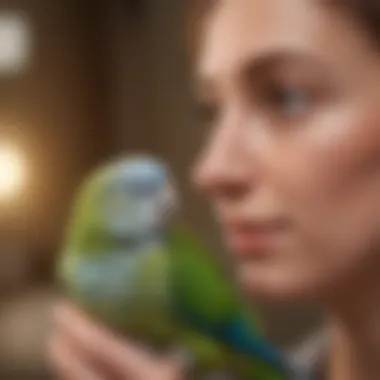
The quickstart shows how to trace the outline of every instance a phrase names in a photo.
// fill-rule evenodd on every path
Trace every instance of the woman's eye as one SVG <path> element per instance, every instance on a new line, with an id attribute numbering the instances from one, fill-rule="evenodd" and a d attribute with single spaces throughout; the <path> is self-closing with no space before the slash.
<path id="1" fill-rule="evenodd" d="M 266 101 L 270 104 L 268 105 L 276 110 L 275 111 L 280 113 L 287 117 L 298 117 L 303 115 L 311 108 L 312 104 L 312 96 L 305 91 L 301 89 L 289 87 L 283 87 L 279 86 L 271 89 L 267 95 Z"/>

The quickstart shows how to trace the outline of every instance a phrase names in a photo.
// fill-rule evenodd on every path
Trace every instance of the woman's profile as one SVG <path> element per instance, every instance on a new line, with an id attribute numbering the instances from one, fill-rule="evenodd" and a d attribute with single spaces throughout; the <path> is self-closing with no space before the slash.
<path id="1" fill-rule="evenodd" d="M 312 365 L 304 376 L 314 376 L 315 380 L 374 380 L 380 377 L 380 109 L 380 4 L 371 0 L 229 0 L 209 1 L 203 0 L 194 20 L 194 79 L 197 98 L 211 129 L 194 167 L 194 185 L 210 198 L 236 269 L 236 276 L 246 295 L 281 301 L 294 300 L 311 301 L 325 310 L 329 335 L 316 369 Z M 52 365 L 62 379 L 110 379 L 181 380 L 181 370 L 176 363 L 156 358 L 127 342 L 120 342 L 71 307 L 61 306 L 58 311 L 49 351 Z"/>

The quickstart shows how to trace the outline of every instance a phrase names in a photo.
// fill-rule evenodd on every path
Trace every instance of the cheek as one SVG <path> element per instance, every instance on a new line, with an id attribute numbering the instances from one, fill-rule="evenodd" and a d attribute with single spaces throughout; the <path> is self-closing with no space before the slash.
<path id="1" fill-rule="evenodd" d="M 278 152 L 277 166 L 273 164 L 273 186 L 277 189 L 285 210 L 295 222 L 297 232 L 296 247 L 289 255 L 297 258 L 304 271 L 325 272 L 327 276 L 329 268 L 334 271 L 348 267 L 354 267 L 373 251 L 373 244 L 377 244 L 380 233 L 380 119 L 377 111 L 366 109 L 357 113 L 353 108 L 350 112 L 343 112 L 322 118 L 307 131 L 303 131 L 290 143 L 283 143 Z"/>

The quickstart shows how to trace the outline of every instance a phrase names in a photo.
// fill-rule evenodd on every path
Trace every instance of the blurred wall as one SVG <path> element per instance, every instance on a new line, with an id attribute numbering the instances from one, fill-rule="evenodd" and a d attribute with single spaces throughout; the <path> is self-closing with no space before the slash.
<path id="1" fill-rule="evenodd" d="M 83 173 L 96 158 L 100 156 L 106 142 L 104 126 L 105 116 L 101 104 L 104 93 L 102 77 L 103 73 L 102 61 L 98 59 L 103 48 L 102 37 L 102 27 L 99 7 L 90 7 L 84 2 L 61 0 L 50 1 L 30 0 L 0 0 L 0 11 L 11 10 L 22 12 L 30 22 L 33 44 L 31 62 L 22 74 L 14 78 L 0 77 L 0 138 L 12 140 L 26 152 L 28 171 L 31 175 L 26 194 L 9 213 L 5 214 L 6 205 L 2 205 L 3 228 L 6 227 L 8 236 L 12 237 L 16 236 L 27 244 L 48 252 L 55 247 L 60 236 L 71 191 Z"/>
<path id="2" fill-rule="evenodd" d="M 112 150 L 112 126 L 106 125 L 109 119 L 106 66 L 108 62 L 107 53 L 106 25 L 101 1 L 51 0 L 0 0 L 0 12 L 7 11 L 21 12 L 29 22 L 32 34 L 32 54 L 30 63 L 21 74 L 13 78 L 0 76 L 0 144 L 9 139 L 26 154 L 27 188 L 24 196 L 12 202 L 0 202 L 0 379 L 27 380 L 45 380 L 50 378 L 45 374 L 44 340 L 49 324 L 51 307 L 55 295 L 50 285 L 39 289 L 33 281 L 37 279 L 30 269 L 22 269 L 30 264 L 50 269 L 60 245 L 73 192 L 86 172 Z"/>

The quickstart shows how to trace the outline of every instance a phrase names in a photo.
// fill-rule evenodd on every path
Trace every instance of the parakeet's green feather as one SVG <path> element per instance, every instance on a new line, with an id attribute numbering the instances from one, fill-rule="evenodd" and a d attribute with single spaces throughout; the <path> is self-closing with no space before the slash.
<path id="1" fill-rule="evenodd" d="M 244 302 L 238 295 L 231 282 L 223 272 L 222 267 L 206 248 L 190 234 L 189 230 L 180 225 L 176 225 L 171 228 L 168 240 L 171 255 L 173 268 L 172 273 L 175 277 L 173 281 L 176 285 L 176 290 L 178 306 L 188 311 L 191 310 L 196 313 L 198 318 L 211 321 L 215 325 L 229 319 L 235 315 L 238 309 L 245 315 L 247 312 L 241 308 Z M 250 314 L 251 319 L 252 333 L 258 334 L 262 335 L 262 330 L 261 325 L 256 317 Z M 175 256 L 180 256 L 179 260 Z"/>
<path id="2" fill-rule="evenodd" d="M 107 184 L 111 174 L 106 169 L 111 170 L 111 168 L 105 167 L 99 170 L 82 185 L 74 202 L 70 220 L 71 222 L 68 226 L 64 251 L 69 251 L 73 249 L 82 252 L 100 251 L 103 248 L 108 250 L 112 247 L 114 240 L 102 227 L 102 216 L 98 214 L 98 210 L 93 204 L 95 199 L 98 199 Z"/>

